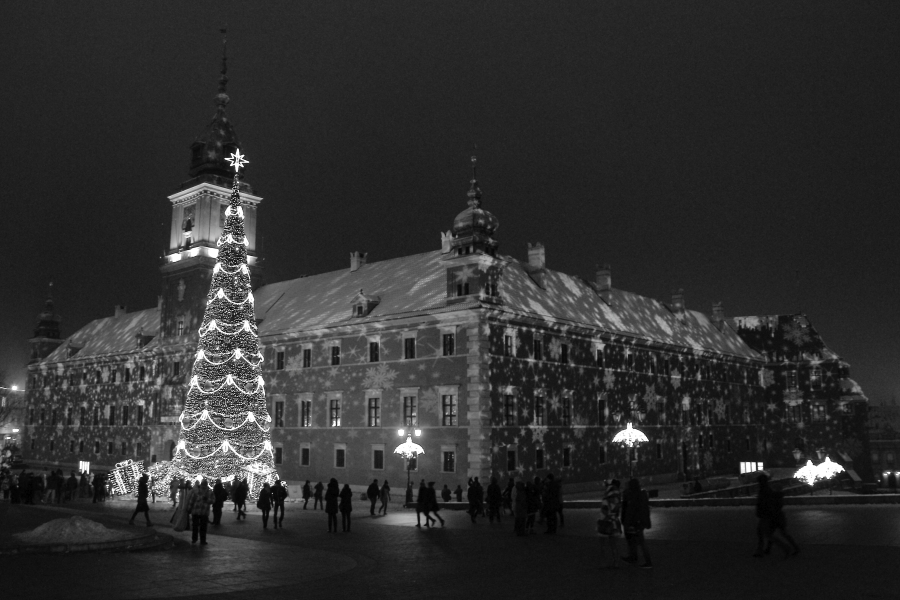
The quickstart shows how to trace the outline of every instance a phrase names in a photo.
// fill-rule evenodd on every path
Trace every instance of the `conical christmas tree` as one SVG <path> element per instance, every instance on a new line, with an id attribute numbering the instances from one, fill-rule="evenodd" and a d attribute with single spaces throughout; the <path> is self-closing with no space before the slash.
<path id="1" fill-rule="evenodd" d="M 264 482 L 273 483 L 276 478 L 270 434 L 271 419 L 266 406 L 264 382 L 261 373 L 261 358 L 247 258 L 247 241 L 244 230 L 244 216 L 240 201 L 238 171 L 246 161 L 238 150 L 229 160 L 235 168 L 232 192 L 223 230 L 218 242 L 218 261 L 214 268 L 204 317 L 199 332 L 199 342 L 183 413 L 180 418 L 181 432 L 170 471 L 173 476 L 228 480 L 247 479 L 251 497 L 255 497 Z"/>

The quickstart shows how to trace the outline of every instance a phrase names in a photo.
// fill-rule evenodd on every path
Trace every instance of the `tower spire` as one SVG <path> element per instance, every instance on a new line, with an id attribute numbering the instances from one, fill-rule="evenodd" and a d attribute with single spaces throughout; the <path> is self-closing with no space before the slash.
<path id="1" fill-rule="evenodd" d="M 471 157 L 472 169 L 472 178 L 470 182 L 470 189 L 467 194 L 469 198 L 468 205 L 473 208 L 478 208 L 481 203 L 482 192 L 481 191 L 477 181 L 477 157 L 474 153 L 478 146 L 473 147 L 473 154 Z"/>
<path id="2" fill-rule="evenodd" d="M 227 27 L 219 30 L 223 36 L 223 44 L 222 67 L 219 81 L 218 92 L 215 97 L 215 103 L 218 111 L 224 111 L 230 99 L 226 92 L 228 79 L 227 74 Z"/>

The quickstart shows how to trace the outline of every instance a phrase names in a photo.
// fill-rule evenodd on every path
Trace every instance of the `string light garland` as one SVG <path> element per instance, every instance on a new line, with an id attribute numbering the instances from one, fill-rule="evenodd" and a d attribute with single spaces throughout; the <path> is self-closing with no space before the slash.
<path id="1" fill-rule="evenodd" d="M 164 493 L 173 478 L 224 480 L 247 479 L 250 497 L 254 499 L 265 482 L 273 484 L 277 477 L 270 435 L 271 418 L 266 405 L 264 380 L 261 373 L 262 358 L 255 321 L 254 302 L 247 259 L 248 240 L 244 230 L 244 212 L 241 206 L 238 172 L 247 161 L 239 150 L 227 158 L 235 169 L 231 196 L 222 233 L 217 242 L 219 252 L 213 271 L 203 320 L 198 330 L 200 338 L 183 411 L 179 419 L 181 429 L 172 464 L 154 472 L 154 489 Z"/>

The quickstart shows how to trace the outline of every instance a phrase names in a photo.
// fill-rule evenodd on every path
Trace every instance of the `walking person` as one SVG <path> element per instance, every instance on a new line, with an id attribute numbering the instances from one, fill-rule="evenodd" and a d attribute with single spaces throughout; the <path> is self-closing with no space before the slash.
<path id="1" fill-rule="evenodd" d="M 416 509 L 417 523 L 416 527 L 421 527 L 420 515 L 424 512 L 426 519 L 425 527 L 429 527 L 432 520 L 429 514 L 430 508 L 428 505 L 428 493 L 424 480 L 421 480 L 416 500 Z"/>
<path id="2" fill-rule="evenodd" d="M 312 490 L 309 479 L 306 481 L 302 488 L 302 497 L 304 501 L 303 510 L 307 510 L 307 505 L 309 500 L 312 495 Z"/>
<path id="3" fill-rule="evenodd" d="M 314 510 L 318 509 L 318 508 L 321 503 L 323 510 L 325 507 L 323 497 L 323 493 L 324 487 L 321 481 L 316 484 L 314 488 Z"/>
<path id="4" fill-rule="evenodd" d="M 375 508 L 379 495 L 379 491 L 378 480 L 376 479 L 367 487 L 366 495 L 369 500 L 371 504 L 370 509 L 370 515 L 375 517 Z"/>
<path id="5" fill-rule="evenodd" d="M 169 497 L 172 503 L 172 508 L 176 508 L 178 498 L 179 482 L 177 478 L 173 478 L 170 482 L 169 487 Z"/>
<path id="6" fill-rule="evenodd" d="M 328 520 L 328 531 L 337 533 L 337 518 L 339 495 L 338 483 L 336 479 L 331 478 L 328 484 L 324 499 L 324 507 Z"/>
<path id="7" fill-rule="evenodd" d="M 207 480 L 203 479 L 201 483 L 193 489 L 189 499 L 188 510 L 191 516 L 192 526 L 192 544 L 197 542 L 199 536 L 200 545 L 207 545 L 206 538 L 210 508 L 214 500 L 213 492 L 209 487 Z"/>
<path id="8" fill-rule="evenodd" d="M 776 491 L 770 486 L 768 476 L 761 474 L 757 479 L 759 486 L 759 492 L 756 507 L 756 514 L 759 519 L 757 529 L 758 545 L 753 557 L 760 557 L 770 552 L 774 542 L 784 551 L 786 558 L 799 553 L 799 547 L 794 540 L 786 531 L 786 520 L 783 510 L 783 496 L 780 491 Z M 775 533 L 780 533 L 782 537 L 776 537 Z"/>
<path id="9" fill-rule="evenodd" d="M 288 495 L 288 492 L 282 480 L 276 480 L 274 487 L 271 492 L 272 496 L 273 510 L 273 524 L 275 528 L 282 527 L 285 506 L 285 501 Z M 279 510 L 280 512 L 280 519 L 279 516 Z"/>
<path id="10" fill-rule="evenodd" d="M 629 555 L 622 560 L 631 563 L 637 562 L 637 550 L 640 546 L 644 561 L 640 568 L 652 569 L 652 561 L 647 548 L 644 536 L 644 530 L 651 528 L 649 501 L 647 494 L 641 487 L 638 479 L 633 478 L 629 481 L 628 488 L 624 493 L 622 500 L 622 521 L 629 550 Z"/>
<path id="11" fill-rule="evenodd" d="M 233 494 L 238 513 L 237 520 L 243 519 L 246 520 L 246 499 L 249 492 L 249 488 L 245 480 L 239 480 L 233 488 Z"/>
<path id="12" fill-rule="evenodd" d="M 349 484 L 345 484 L 339 494 L 339 509 L 341 514 L 342 532 L 350 532 L 351 528 L 352 496 L 352 490 L 350 489 Z"/>
<path id="13" fill-rule="evenodd" d="M 212 507 L 213 517 L 213 525 L 219 526 L 221 522 L 223 507 L 228 495 L 220 478 L 216 480 L 213 489 L 213 495 L 214 499 Z"/>
<path id="14" fill-rule="evenodd" d="M 381 502 L 381 506 L 379 508 L 379 514 L 387 515 L 388 505 L 391 499 L 390 491 L 391 489 L 389 485 L 387 480 L 385 480 L 381 488 L 379 493 L 379 497 Z"/>
<path id="15" fill-rule="evenodd" d="M 148 527 L 152 526 L 149 515 L 149 507 L 147 502 L 148 492 L 148 475 L 145 473 L 141 475 L 138 484 L 138 497 L 136 507 L 129 521 L 129 525 L 134 525 L 134 519 L 139 512 L 143 512 L 146 520 L 146 526 Z"/>
<path id="16" fill-rule="evenodd" d="M 468 513 L 473 524 L 476 523 L 476 516 L 478 511 L 477 490 L 474 482 L 471 477 L 468 482 L 467 493 L 467 499 L 469 506 Z"/>
<path id="17" fill-rule="evenodd" d="M 502 491 L 502 506 L 503 510 L 508 512 L 510 515 L 514 515 L 514 511 L 512 502 L 513 494 L 515 487 L 515 478 L 510 476 L 507 487 Z"/>
<path id="18" fill-rule="evenodd" d="M 499 524 L 501 521 L 501 517 L 502 493 L 496 477 L 491 477 L 491 481 L 487 489 L 487 502 L 489 523 L 493 523 L 495 517 Z"/>
<path id="19" fill-rule="evenodd" d="M 617 538 L 622 537 L 621 510 L 621 493 L 619 480 L 613 479 L 608 485 L 601 502 L 601 516 L 597 524 L 598 534 L 606 538 L 602 546 L 608 547 L 611 555 L 611 561 L 608 568 L 618 568 L 619 555 Z"/>
<path id="20" fill-rule="evenodd" d="M 434 518 L 441 522 L 441 527 L 445 527 L 445 522 L 439 513 L 440 507 L 437 498 L 437 491 L 434 487 L 435 482 L 429 482 L 427 490 L 428 494 L 427 499 L 427 503 L 429 508 L 434 515 Z"/>
<path id="21" fill-rule="evenodd" d="M 262 520 L 264 529 L 268 529 L 268 520 L 270 511 L 273 503 L 272 490 L 268 483 L 264 483 L 259 495 L 256 507 L 262 511 Z"/>
<path id="22" fill-rule="evenodd" d="M 514 516 L 515 522 L 514 529 L 516 536 L 525 536 L 527 532 L 526 528 L 526 524 L 528 516 L 528 508 L 526 487 L 524 481 L 516 481 L 514 490 L 511 495 L 514 509 Z"/>

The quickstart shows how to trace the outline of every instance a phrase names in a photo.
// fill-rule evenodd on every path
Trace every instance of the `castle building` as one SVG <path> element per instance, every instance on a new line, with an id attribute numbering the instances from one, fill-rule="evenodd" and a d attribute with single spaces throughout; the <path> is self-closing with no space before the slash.
<path id="1" fill-rule="evenodd" d="M 500 253 L 499 219 L 484 207 L 474 162 L 466 204 L 435 247 L 419 254 L 375 262 L 355 250 L 346 269 L 264 285 L 256 251 L 256 213 L 263 201 L 245 181 L 241 188 L 258 327 L 263 353 L 276 468 L 289 481 L 337 479 L 359 485 L 375 479 L 403 482 L 409 466 L 414 476 L 454 487 L 469 477 L 561 475 L 568 483 L 592 482 L 633 469 L 642 476 L 675 478 L 737 471 L 739 463 L 790 466 L 814 448 L 842 453 L 848 461 L 865 452 L 865 398 L 849 379 L 848 365 L 826 348 L 804 315 L 727 319 L 720 304 L 709 315 L 687 308 L 683 291 L 664 302 L 614 288 L 610 267 L 600 267 L 586 279 L 550 269 L 543 244 L 528 244 L 526 261 Z M 118 306 L 113 316 L 93 321 L 62 340 L 51 308 L 41 314 L 29 370 L 24 448 L 27 461 L 71 467 L 84 460 L 105 468 L 125 459 L 169 460 L 178 439 L 181 413 L 230 190 L 230 173 L 224 159 L 240 145 L 225 110 L 228 100 L 224 62 L 214 118 L 192 145 L 189 177 L 169 199 L 172 209 L 169 249 L 161 266 L 162 288 L 157 306 L 132 313 Z M 645 432 L 650 442 L 629 455 L 610 440 L 630 422 Z M 410 466 L 392 451 L 410 434 L 425 451 Z"/>

